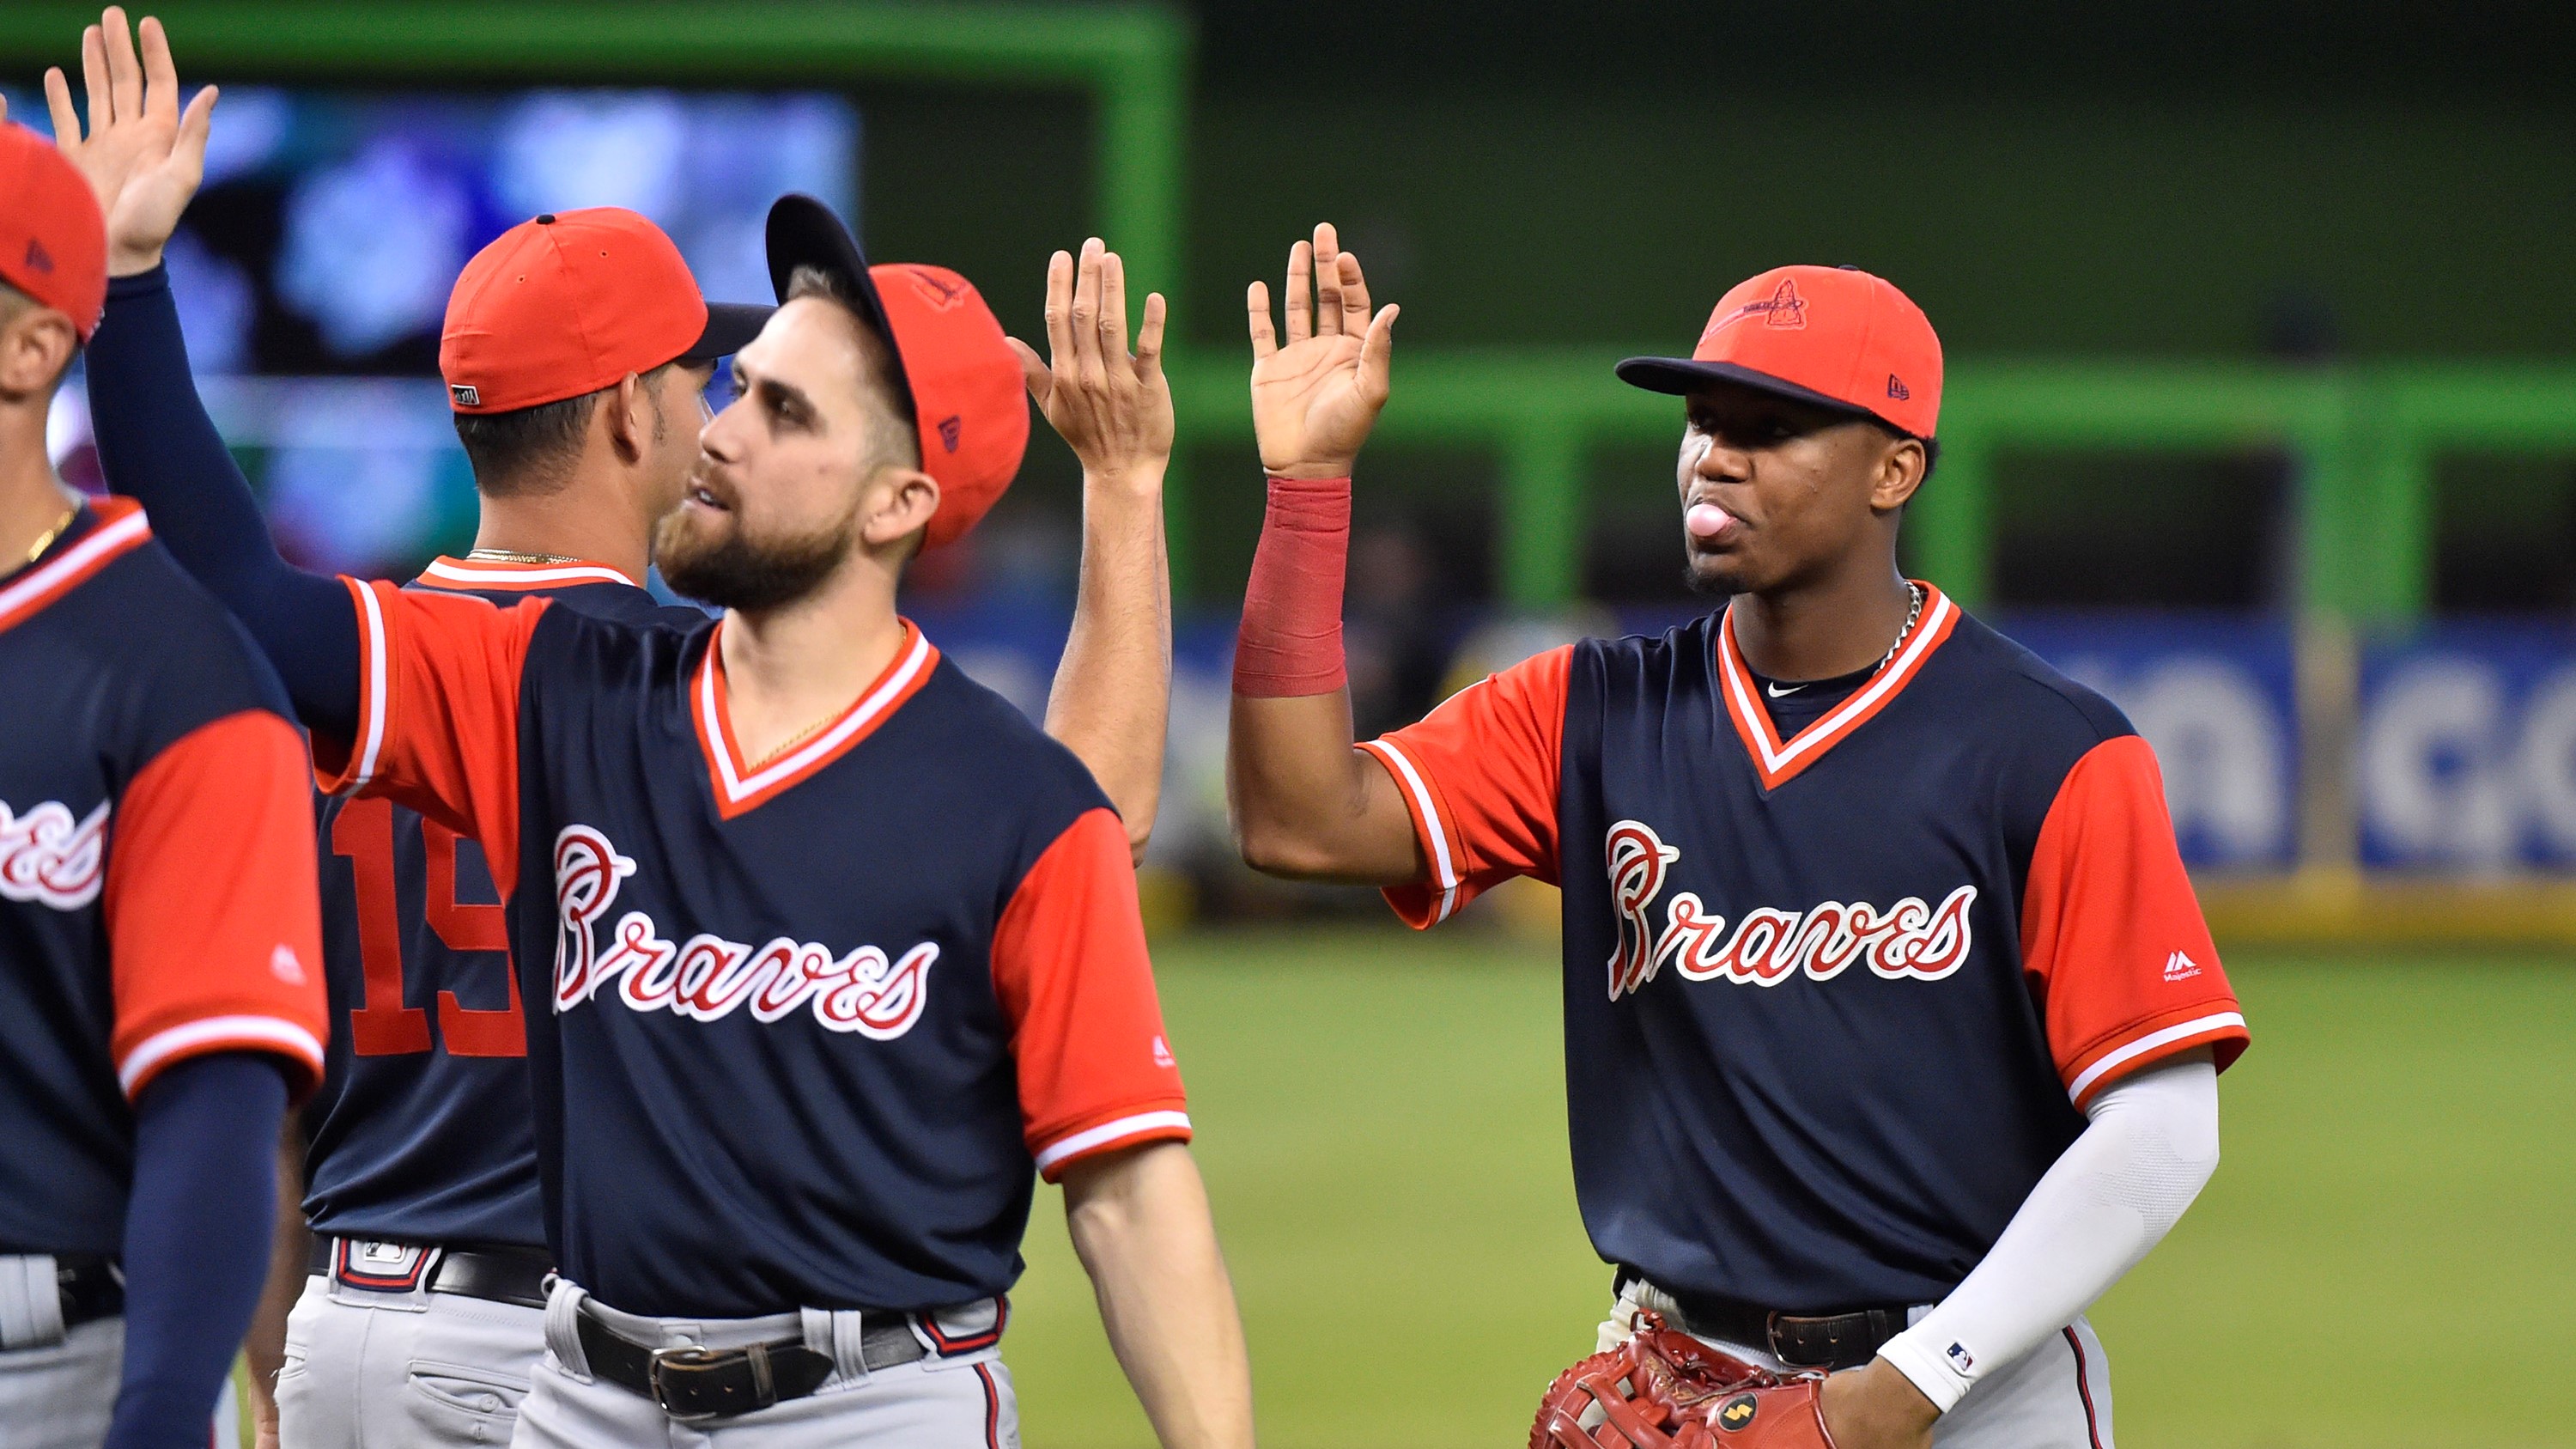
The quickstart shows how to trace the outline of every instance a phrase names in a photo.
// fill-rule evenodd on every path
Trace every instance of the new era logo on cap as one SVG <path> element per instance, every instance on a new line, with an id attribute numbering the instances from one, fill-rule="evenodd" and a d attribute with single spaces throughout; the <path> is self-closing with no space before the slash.
<path id="1" fill-rule="evenodd" d="M 957 451 L 962 433 L 962 420 L 960 416 L 953 415 L 937 423 L 937 431 L 945 451 L 952 454 Z"/>
<path id="2" fill-rule="evenodd" d="M 1887 397 L 1898 400 L 1910 400 L 1911 392 L 1896 374 L 1890 373 L 1887 380 Z"/>
<path id="3" fill-rule="evenodd" d="M 50 274 L 54 271 L 55 264 L 51 255 L 38 240 L 31 238 L 26 249 L 24 264 L 33 271 Z"/>

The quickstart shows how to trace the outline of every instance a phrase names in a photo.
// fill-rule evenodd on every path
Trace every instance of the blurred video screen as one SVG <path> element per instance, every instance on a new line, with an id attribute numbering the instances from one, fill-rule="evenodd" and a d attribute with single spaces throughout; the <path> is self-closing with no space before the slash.
<path id="1" fill-rule="evenodd" d="M 770 201 L 789 190 L 818 196 L 858 228 L 860 113 L 846 97 L 825 92 L 741 93 L 556 88 L 486 93 L 359 92 L 227 86 L 216 113 L 204 185 L 167 254 L 192 360 L 212 412 L 263 494 L 283 545 L 311 567 L 397 573 L 471 537 L 475 498 L 436 375 L 438 336 L 450 288 L 467 259 L 505 229 L 536 214 L 615 204 L 643 213 L 671 235 L 711 300 L 769 300 L 761 227 Z M 76 475 L 87 439 L 85 410 L 70 389 L 53 435 L 56 455 Z M 41 95 L 8 90 L 9 116 L 45 128 Z"/>

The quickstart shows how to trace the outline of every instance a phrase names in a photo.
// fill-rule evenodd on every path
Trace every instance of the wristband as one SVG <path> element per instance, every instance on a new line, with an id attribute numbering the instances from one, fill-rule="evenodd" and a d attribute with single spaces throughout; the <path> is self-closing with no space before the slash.
<path id="1" fill-rule="evenodd" d="M 1287 697 L 1334 693 L 1346 685 L 1342 614 L 1352 504 L 1351 479 L 1302 480 L 1274 477 L 1269 480 L 1266 516 L 1247 585 L 1234 662 L 1234 693 L 1249 697 Z"/>

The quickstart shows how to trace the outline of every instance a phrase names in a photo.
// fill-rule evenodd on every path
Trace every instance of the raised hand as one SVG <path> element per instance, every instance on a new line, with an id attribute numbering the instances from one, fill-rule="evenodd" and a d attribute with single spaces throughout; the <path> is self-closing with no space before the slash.
<path id="1" fill-rule="evenodd" d="M 1347 477 L 1390 392 L 1391 333 L 1400 309 L 1392 304 L 1373 314 L 1359 259 L 1339 249 L 1334 226 L 1318 224 L 1312 242 L 1298 241 L 1291 250 L 1284 299 L 1286 340 L 1283 346 L 1274 337 L 1267 288 L 1256 280 L 1246 292 L 1253 360 L 1251 393 L 1258 448 L 1266 472 L 1287 478 Z"/>
<path id="2" fill-rule="evenodd" d="M 181 111 L 177 75 L 164 29 L 156 17 L 142 20 L 140 57 L 123 8 L 112 6 L 83 35 L 84 82 L 91 126 L 85 139 L 63 70 L 53 67 L 45 75 L 45 91 L 59 149 L 88 180 L 106 217 L 110 276 L 131 275 L 158 265 L 166 243 L 201 182 L 216 88 L 204 87 Z"/>
<path id="3" fill-rule="evenodd" d="M 1166 318 L 1166 299 L 1158 293 L 1147 296 L 1133 354 L 1129 350 L 1124 273 L 1122 259 L 1096 238 L 1085 241 L 1078 259 L 1060 250 L 1050 258 L 1045 318 L 1051 357 L 1042 362 L 1033 348 L 1016 338 L 1006 339 L 1021 361 L 1027 385 L 1042 414 L 1078 455 L 1088 478 L 1096 482 L 1128 482 L 1159 486 L 1174 444 L 1174 417 L 1170 388 L 1160 365 Z"/>

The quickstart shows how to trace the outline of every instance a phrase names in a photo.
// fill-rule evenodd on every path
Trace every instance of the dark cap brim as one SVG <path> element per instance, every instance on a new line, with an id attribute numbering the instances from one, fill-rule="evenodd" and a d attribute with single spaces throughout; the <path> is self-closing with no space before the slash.
<path id="1" fill-rule="evenodd" d="M 689 363 L 710 362 L 737 352 L 757 335 L 776 309 L 771 305 L 708 303 L 708 321 L 699 339 L 677 359 Z"/>
<path id="2" fill-rule="evenodd" d="M 1877 417 L 1871 410 L 1742 365 L 1681 358 L 1635 357 L 1618 362 L 1614 371 L 1621 380 L 1646 390 L 1673 395 L 1687 395 L 1715 383 L 1734 384 L 1857 417 Z"/>
<path id="3" fill-rule="evenodd" d="M 793 192 L 774 201 L 765 225 L 766 257 L 775 293 L 783 304 L 796 269 L 809 266 L 832 278 L 887 345 L 908 412 L 912 407 L 912 395 L 900 350 L 862 249 L 845 224 L 821 200 Z"/>

